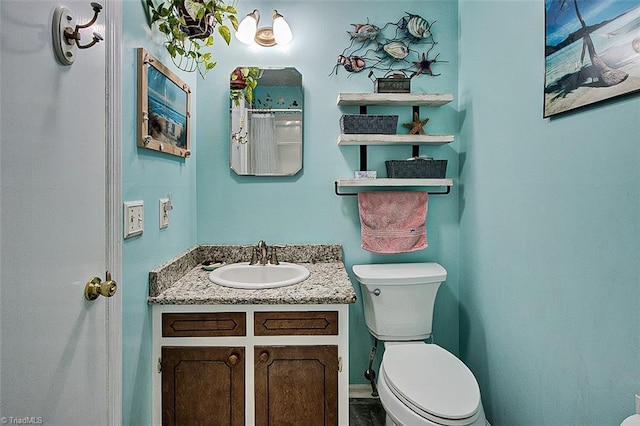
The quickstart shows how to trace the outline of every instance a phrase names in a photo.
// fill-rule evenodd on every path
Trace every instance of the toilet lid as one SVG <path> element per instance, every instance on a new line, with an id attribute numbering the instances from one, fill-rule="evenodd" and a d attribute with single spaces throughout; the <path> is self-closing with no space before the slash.
<path id="1" fill-rule="evenodd" d="M 456 420 L 469 419 L 477 414 L 480 403 L 480 391 L 476 380 L 471 371 L 456 357 L 435 344 L 420 344 L 416 345 L 402 345 L 390 346 L 385 349 L 381 371 L 392 392 L 415 412 L 426 418 L 432 418 Z"/>
<path id="2" fill-rule="evenodd" d="M 445 281 L 447 277 L 447 272 L 445 268 L 437 263 L 430 262 L 426 263 L 408 263 L 386 264 L 376 264 L 354 265 L 352 269 L 359 282 L 363 284 L 368 284 L 403 285 L 432 283 Z"/>

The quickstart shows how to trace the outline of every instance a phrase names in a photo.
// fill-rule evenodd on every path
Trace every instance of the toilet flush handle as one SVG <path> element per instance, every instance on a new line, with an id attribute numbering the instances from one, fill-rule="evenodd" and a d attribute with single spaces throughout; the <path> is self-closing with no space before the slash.
<path id="1" fill-rule="evenodd" d="M 369 294 L 374 294 L 372 295 L 379 296 L 381 294 L 381 290 L 377 288 L 372 291 L 368 291 Z"/>

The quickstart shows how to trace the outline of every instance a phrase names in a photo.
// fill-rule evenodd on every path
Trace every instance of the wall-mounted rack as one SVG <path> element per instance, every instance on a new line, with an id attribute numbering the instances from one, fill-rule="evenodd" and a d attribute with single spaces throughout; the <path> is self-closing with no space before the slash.
<path id="1" fill-rule="evenodd" d="M 395 187 L 446 187 L 445 191 L 426 191 L 431 195 L 445 195 L 450 193 L 450 188 L 453 184 L 453 180 L 448 178 L 440 179 L 410 179 L 404 178 L 400 179 L 378 178 L 373 179 L 339 179 L 335 181 L 334 186 L 335 194 L 339 196 L 356 196 L 357 192 L 344 193 L 339 191 L 339 188 L 372 188 Z"/>
<path id="2" fill-rule="evenodd" d="M 405 93 L 339 93 L 337 100 L 337 105 L 360 105 L 360 114 L 366 114 L 368 106 L 384 105 L 389 106 L 412 106 L 413 113 L 419 115 L 419 106 L 426 106 L 437 107 L 445 105 L 453 101 L 453 94 Z M 360 170 L 367 170 L 367 146 L 398 145 L 412 145 L 412 157 L 419 157 L 420 145 L 440 145 L 454 142 L 454 136 L 450 134 L 439 135 L 403 134 L 388 135 L 384 134 L 339 134 L 338 139 L 338 145 L 358 145 L 360 149 Z M 405 179 L 375 178 L 377 179 L 339 179 L 335 181 L 335 193 L 340 196 L 347 195 L 357 195 L 357 193 L 339 193 L 339 187 L 363 188 L 398 187 L 446 187 L 446 191 L 436 192 L 429 192 L 429 194 L 438 195 L 449 194 L 453 179 Z"/>

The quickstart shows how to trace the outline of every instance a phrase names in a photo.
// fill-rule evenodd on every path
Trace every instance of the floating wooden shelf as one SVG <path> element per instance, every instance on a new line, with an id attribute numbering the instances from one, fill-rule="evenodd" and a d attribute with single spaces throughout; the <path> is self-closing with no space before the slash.
<path id="1" fill-rule="evenodd" d="M 338 145 L 420 145 L 424 144 L 439 145 L 446 144 L 454 142 L 454 136 L 449 134 L 437 135 L 420 135 L 398 134 L 394 135 L 382 134 L 340 134 L 338 137 Z"/>
<path id="2" fill-rule="evenodd" d="M 376 105 L 392 105 L 431 106 L 441 106 L 449 103 L 453 101 L 453 94 L 449 93 L 438 94 L 420 93 L 339 93 L 337 101 L 337 105 L 365 105 L 369 106 Z"/>
<path id="3" fill-rule="evenodd" d="M 437 107 L 453 102 L 453 94 L 449 93 L 440 94 L 426 93 L 338 93 L 337 105 L 355 105 L 360 106 L 360 114 L 366 114 L 368 106 L 412 106 L 414 115 L 419 113 L 419 106 L 430 106 Z M 360 145 L 360 170 L 367 170 L 367 145 L 412 145 L 412 155 L 415 157 L 419 156 L 419 145 L 440 145 L 454 142 L 454 136 L 450 134 L 439 135 L 379 134 L 339 134 L 338 139 L 338 145 Z M 340 193 L 339 188 L 349 188 L 420 187 L 446 187 L 446 191 L 429 191 L 430 194 L 449 194 L 454 181 L 448 178 L 436 179 L 382 178 L 378 179 L 339 179 L 334 182 L 336 196 L 357 195 L 357 192 Z"/>

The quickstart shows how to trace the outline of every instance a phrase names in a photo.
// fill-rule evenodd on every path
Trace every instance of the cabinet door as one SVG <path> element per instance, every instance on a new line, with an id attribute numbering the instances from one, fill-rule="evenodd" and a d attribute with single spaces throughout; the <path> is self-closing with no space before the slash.
<path id="1" fill-rule="evenodd" d="M 313 426 L 329 426 L 338 424 L 338 346 L 315 346 L 255 346 L 255 405 L 257 426 L 292 426 L 296 425 Z"/>
<path id="2" fill-rule="evenodd" d="M 243 347 L 162 347 L 162 409 L 163 425 L 207 425 L 244 426 L 244 402 L 245 356 Z"/>

